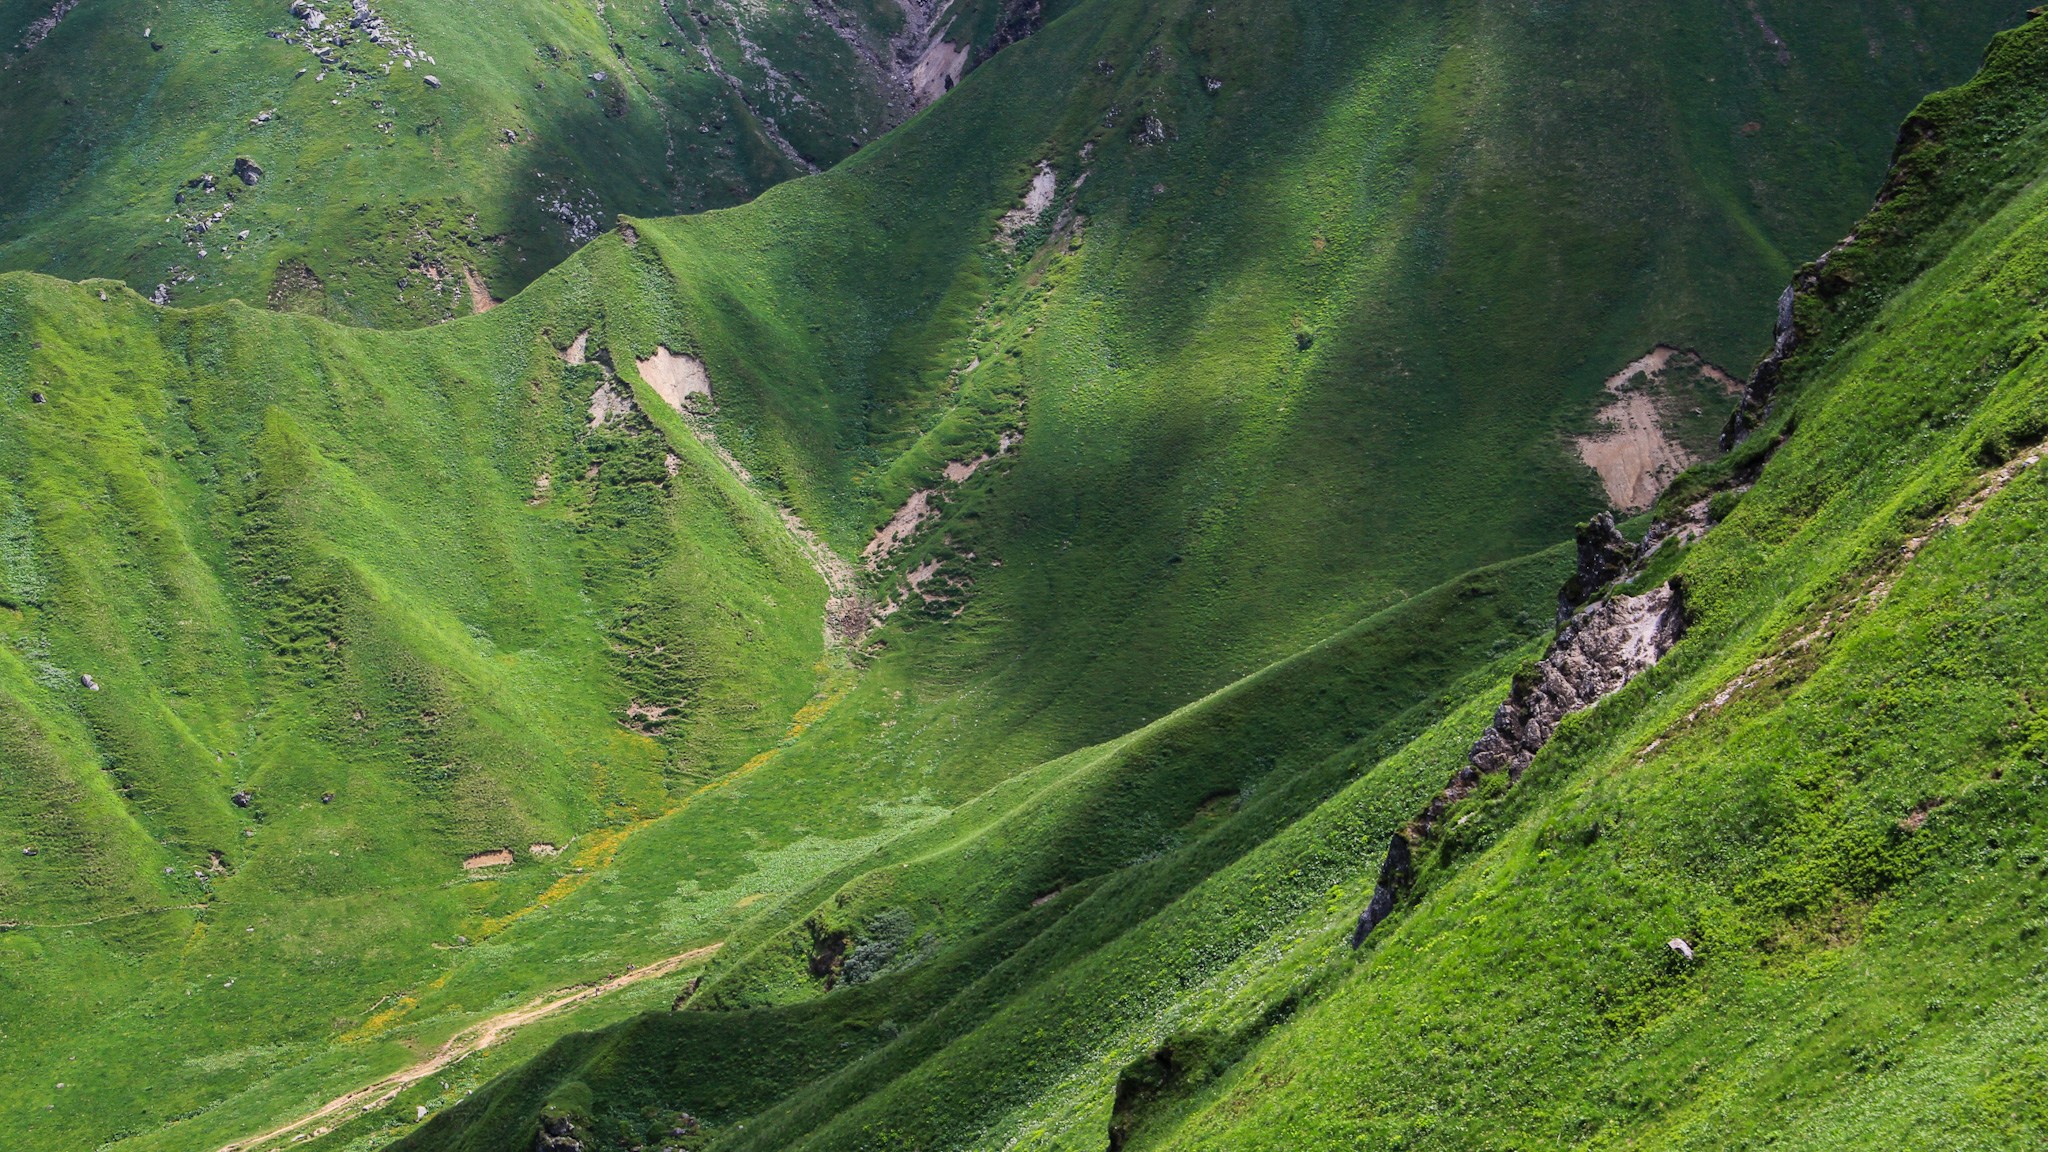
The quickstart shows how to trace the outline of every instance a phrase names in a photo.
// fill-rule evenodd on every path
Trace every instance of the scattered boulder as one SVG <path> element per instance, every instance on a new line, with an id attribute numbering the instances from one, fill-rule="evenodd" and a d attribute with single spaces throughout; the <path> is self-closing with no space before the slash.
<path id="1" fill-rule="evenodd" d="M 329 804 L 334 800 L 335 794 L 331 791 L 323 794 L 320 802 L 323 804 Z"/>
<path id="2" fill-rule="evenodd" d="M 425 86 L 435 89 L 439 89 L 442 85 L 436 76 L 430 74 L 423 76 L 423 82 Z"/>
<path id="3" fill-rule="evenodd" d="M 233 163 L 233 174 L 246 186 L 253 186 L 261 181 L 263 174 L 262 169 L 251 160 L 245 157 L 237 157 Z"/>
<path id="4" fill-rule="evenodd" d="M 100 686 L 90 674 L 81 674 L 80 679 L 82 685 L 87 689 L 91 691 L 100 691 Z"/>
<path id="5" fill-rule="evenodd" d="M 31 396 L 32 402 L 36 404 L 46 404 L 47 400 L 45 394 L 40 391 L 32 391 Z"/>
<path id="6" fill-rule="evenodd" d="M 22 854 L 26 857 L 34 857 L 39 855 L 39 849 L 32 846 L 22 848 Z"/>
<path id="7" fill-rule="evenodd" d="M 1144 1122 L 1160 1112 L 1176 1098 L 1182 1098 L 1216 1074 L 1218 1036 L 1204 1032 L 1179 1032 L 1166 1038 L 1157 1050 L 1128 1064 L 1119 1072 L 1113 1102 L 1108 1144 L 1109 1152 L 1120 1152 Z"/>
<path id="8" fill-rule="evenodd" d="M 539 1131 L 534 1148 L 535 1152 L 583 1152 L 585 1145 L 578 1137 L 578 1127 L 572 1117 L 554 1108 L 550 1108 L 542 1112 L 539 1121 Z"/>
<path id="9" fill-rule="evenodd" d="M 1694 960 L 1694 952 L 1687 942 L 1681 938 L 1674 937 L 1666 943 L 1671 950 L 1678 952 L 1687 960 Z"/>
<path id="10" fill-rule="evenodd" d="M 252 794 L 248 791 L 242 790 L 234 793 L 230 798 L 232 803 L 237 807 L 246 809 L 250 807 L 253 801 Z"/>

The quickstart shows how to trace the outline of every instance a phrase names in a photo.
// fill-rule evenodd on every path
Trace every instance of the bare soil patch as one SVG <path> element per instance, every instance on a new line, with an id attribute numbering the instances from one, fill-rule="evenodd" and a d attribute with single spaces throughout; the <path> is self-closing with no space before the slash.
<path id="1" fill-rule="evenodd" d="M 633 407 L 632 400 L 614 388 L 611 382 L 607 381 L 596 389 L 591 396 L 588 412 L 590 416 L 589 427 L 595 428 L 605 423 L 613 416 L 622 416 L 631 412 Z"/>
<path id="2" fill-rule="evenodd" d="M 523 1007 L 488 1018 L 458 1032 L 422 1062 L 342 1096 L 297 1119 L 262 1134 L 224 1145 L 218 1152 L 251 1152 L 326 1118 L 346 1119 L 346 1115 L 373 1109 L 391 1101 L 402 1089 L 475 1052 L 488 1047 L 508 1032 L 559 1011 L 601 997 L 638 982 L 663 977 L 692 962 L 708 958 L 723 946 L 721 941 L 665 959 L 551 999 L 540 997 Z M 306 1134 L 313 1137 L 331 1130 L 324 1126 Z"/>
<path id="3" fill-rule="evenodd" d="M 512 864 L 514 859 L 511 849 L 498 849 L 471 854 L 463 860 L 463 868 L 469 870 Z"/>
<path id="4" fill-rule="evenodd" d="M 586 351 L 589 332 L 587 329 L 580 332 L 566 349 L 561 354 L 564 361 L 571 366 L 586 364 Z"/>
<path id="5" fill-rule="evenodd" d="M 923 523 L 938 516 L 934 490 L 922 489 L 914 492 L 883 527 L 879 530 L 863 551 L 863 558 L 872 569 L 910 540 Z"/>
<path id="6" fill-rule="evenodd" d="M 965 66 L 968 49 L 941 39 L 932 44 L 919 58 L 911 71 L 910 82 L 914 103 L 919 106 L 929 104 L 950 89 L 960 78 Z"/>
<path id="7" fill-rule="evenodd" d="M 695 357 L 675 354 L 664 346 L 657 346 L 654 355 L 646 359 L 636 359 L 636 365 L 642 379 L 679 412 L 683 411 L 685 399 L 691 395 L 700 395 L 710 400 L 712 391 L 704 363 Z"/>
<path id="8" fill-rule="evenodd" d="M 1023 206 L 1006 213 L 999 222 L 999 235 L 1006 247 L 1013 246 L 1017 234 L 1037 221 L 1053 201 L 1057 185 L 1057 176 L 1050 163 L 1041 161 L 1037 171 L 1026 191 Z"/>
<path id="9" fill-rule="evenodd" d="M 473 311 L 477 313 L 487 312 L 501 302 L 490 293 L 486 284 L 474 268 L 465 268 L 464 276 Z"/>
<path id="10" fill-rule="evenodd" d="M 1611 397 L 1596 416 L 1603 430 L 1574 440 L 1578 456 L 1598 473 L 1609 499 L 1618 510 L 1635 511 L 1649 507 L 1674 477 L 1695 462 L 1718 452 L 1716 438 L 1729 400 L 1740 394 L 1741 382 L 1695 353 L 1661 344 L 1608 379 L 1604 387 Z"/>

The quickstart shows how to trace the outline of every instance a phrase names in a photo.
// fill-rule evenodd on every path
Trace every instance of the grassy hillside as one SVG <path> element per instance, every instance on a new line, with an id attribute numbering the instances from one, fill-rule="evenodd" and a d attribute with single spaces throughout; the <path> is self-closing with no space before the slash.
<path id="1" fill-rule="evenodd" d="M 1764 343 L 1770 314 L 1753 305 L 1852 224 L 1908 103 L 1885 109 L 1929 57 L 1889 54 L 1891 9 L 1770 12 L 1789 60 L 1717 5 L 1579 11 L 1569 22 L 1492 6 L 1323 8 L 1098 3 L 1012 48 L 888 142 L 742 211 L 635 224 L 678 278 L 693 343 L 708 363 L 728 447 L 849 554 L 924 489 L 942 514 L 883 565 L 893 575 L 940 564 L 903 616 L 923 619 L 890 644 L 946 671 L 1007 666 L 965 747 L 1011 743 L 1013 728 L 1079 722 L 1078 742 L 1102 741 L 1453 573 L 1547 547 L 1605 502 L 1562 441 L 1593 409 L 1605 376 L 1664 338 L 1741 366 Z M 1016 206 L 1042 163 L 1058 184 L 1039 223 L 1003 237 L 997 217 Z M 1025 446 L 955 485 L 942 466 L 998 452 L 1006 432 Z"/>
<path id="2" fill-rule="evenodd" d="M 413 238 L 385 252 L 366 180 L 448 196 L 451 157 L 495 154 L 488 102 L 382 147 L 369 102 L 559 97 L 624 134 L 687 107 L 628 92 L 624 116 L 558 82 L 608 68 L 548 22 L 608 22 L 636 76 L 681 46 L 616 34 L 633 9 L 493 11 L 506 30 L 458 37 L 439 89 L 334 71 L 358 90 L 305 123 L 295 156 L 231 185 L 232 137 L 296 124 L 207 103 L 235 70 L 168 41 L 151 66 L 84 68 L 132 16 L 84 4 L 9 65 L 16 84 L 101 83 L 89 108 L 138 117 L 119 164 L 196 163 L 244 210 L 320 218 L 174 300 L 152 306 L 153 276 L 91 262 L 153 251 L 155 168 L 61 186 L 59 162 L 14 165 L 25 232 L 120 281 L 0 276 L 0 691 L 7 776 L 0 887 L 0 1114 L 33 1145 L 209 1149 L 299 1116 L 549 992 L 697 957 L 532 1025 L 317 1138 L 322 1148 L 380 1145 L 556 1039 L 689 994 L 733 1012 L 577 1040 L 487 1099 L 512 1133 L 555 1095 L 613 1129 L 655 1105 L 582 1068 L 578 1045 L 672 1044 L 659 1029 L 751 1029 L 786 1053 L 692 1106 L 734 1139 L 846 1141 L 865 1127 L 945 1144 L 1054 1120 L 1095 1141 L 1103 1074 L 1211 981 L 1280 988 L 1309 961 L 1275 943 L 1356 909 L 1328 889 L 1374 862 L 1388 830 L 1434 790 L 1550 617 L 1562 541 L 1602 498 L 1569 449 L 1611 372 L 1662 340 L 1737 364 L 1762 343 L 1790 252 L 1814 252 L 1852 223 L 1916 94 L 1967 74 L 2003 5 L 1731 10 L 1701 1 L 1549 8 L 1090 1 L 1070 9 L 979 6 L 946 17 L 993 48 L 943 99 L 831 170 L 694 217 L 639 216 L 573 253 L 532 240 L 530 286 L 490 314 L 403 333 L 335 323 L 416 321 Z M 562 152 L 643 189 L 604 212 L 692 208 L 684 175 L 637 184 L 663 138 L 585 135 Z M 519 143 L 476 178 L 506 215 L 460 233 L 545 236 Z M 1130 993 L 1002 1092 L 982 1089 L 1093 987 Z M 233 22 L 279 84 L 306 50 L 261 35 L 280 15 L 224 8 L 164 17 Z M 1287 1015 L 1272 1003 L 1216 1000 L 1236 1052 Z M 355 307 L 323 247 L 391 279 Z M 444 288 L 467 262 L 519 247 L 452 240 L 436 259 Z M 675 354 L 700 359 L 709 396 L 664 397 Z M 65 158 L 70 143 L 7 128 L 0 145 Z M 453 12 L 388 12 L 412 36 Z M 929 1108 L 934 1076 L 977 1085 Z M 443 147 L 458 119 L 490 148 Z"/>
<path id="3" fill-rule="evenodd" d="M 893 127 L 944 89 L 916 85 L 913 66 L 932 45 L 943 45 L 957 72 L 1036 27 L 1043 5 L 1021 13 L 999 0 L 961 0 L 939 20 L 894 2 L 736 4 L 728 0 L 466 5 L 441 0 L 176 3 L 139 8 L 97 0 L 12 0 L 0 5 L 0 62 L 9 96 L 0 110 L 0 268 L 123 280 L 139 292 L 189 305 L 235 298 L 357 325 L 414 326 L 469 313 L 512 294 L 613 223 L 616 213 L 669 214 L 741 204 L 772 184 L 833 164 Z"/>
<path id="4" fill-rule="evenodd" d="M 1693 627 L 1659 667 L 1561 729 L 1515 786 L 1480 787 L 1418 845 L 1418 876 L 1392 920 L 1355 953 L 1344 945 L 1386 841 L 1462 763 L 1503 688 L 1483 673 L 1441 695 L 1411 729 L 1385 728 L 1297 778 L 1335 791 L 1297 807 L 1248 801 L 1195 826 L 1197 838 L 1027 905 L 1059 838 L 1024 836 L 1001 859 L 1024 864 L 1010 914 L 963 938 L 927 929 L 923 906 L 1005 872 L 970 858 L 979 838 L 884 855 L 809 914 L 810 947 L 842 925 L 853 951 L 896 942 L 876 976 L 789 1009 L 718 1011 L 804 951 L 739 958 L 685 1010 L 574 1038 L 432 1122 L 400 1147 L 524 1148 L 543 1122 L 591 1147 L 792 1148 L 1802 1147 L 2029 1147 L 2048 1137 L 2041 903 L 2048 891 L 2038 697 L 2047 670 L 2034 639 L 2048 381 L 2040 369 L 2037 275 L 2048 197 L 2034 179 L 2048 155 L 2048 22 L 2001 37 L 1977 81 L 1925 102 L 1910 121 L 1885 198 L 1848 243 L 1801 273 L 1797 341 L 1780 393 L 1742 453 L 1683 478 L 1662 513 L 1717 492 L 1715 525 L 1618 594 L 1681 577 Z M 1275 713 L 1307 721 L 1299 747 L 1311 757 L 1333 728 L 1294 698 L 1270 697 Z M 1234 763 L 1232 734 L 1209 726 L 1185 748 L 1192 762 Z M 1130 834 L 1134 812 L 1077 800 L 1098 836 Z"/>
<path id="5" fill-rule="evenodd" d="M 566 365 L 548 333 L 593 330 L 593 350 L 660 321 L 660 302 L 595 290 L 596 254 L 487 326 L 459 326 L 432 344 L 225 305 L 188 313 L 158 309 L 118 286 L 10 277 L 3 283 L 9 365 L 4 626 L 8 852 L 0 878 L 8 922 L 54 927 L 6 932 L 8 1032 L 57 1029 L 81 1042 L 66 1053 L 14 1042 L 3 1049 L 17 1108 L 65 1079 L 67 1114 L 107 1139 L 106 1118 L 146 1097 L 131 1132 L 211 1102 L 268 1072 L 262 1053 L 373 1026 L 363 1007 L 413 984 L 431 951 L 529 904 L 575 861 L 674 807 L 692 787 L 734 769 L 781 733 L 819 684 L 821 584 L 771 513 L 691 437 L 665 437 L 641 409 L 588 426 L 602 364 Z M 510 847 L 522 866 L 466 872 L 465 856 Z M 607 280 L 631 281 L 625 248 L 612 243 Z M 246 1053 L 199 1076 L 188 1063 L 211 1052 Z M 41 1074 L 82 1054 L 99 1075 Z M 570 847 L 557 868 L 531 845 Z"/>

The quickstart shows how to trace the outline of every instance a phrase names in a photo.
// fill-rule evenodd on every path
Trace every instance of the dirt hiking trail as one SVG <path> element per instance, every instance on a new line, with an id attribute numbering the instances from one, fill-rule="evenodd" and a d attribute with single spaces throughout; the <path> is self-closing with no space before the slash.
<path id="1" fill-rule="evenodd" d="M 649 964 L 600 983 L 586 986 L 553 999 L 539 998 L 525 1006 L 479 1021 L 456 1033 L 427 1059 L 337 1098 L 310 1113 L 264 1133 L 225 1144 L 217 1152 L 252 1152 L 321 1120 L 370 1110 L 387 1102 L 405 1088 L 490 1045 L 506 1033 L 565 1009 L 606 995 L 638 982 L 666 976 L 693 962 L 708 958 L 723 946 L 721 941 Z M 314 1137 L 331 1130 L 331 1125 L 306 1134 Z"/>

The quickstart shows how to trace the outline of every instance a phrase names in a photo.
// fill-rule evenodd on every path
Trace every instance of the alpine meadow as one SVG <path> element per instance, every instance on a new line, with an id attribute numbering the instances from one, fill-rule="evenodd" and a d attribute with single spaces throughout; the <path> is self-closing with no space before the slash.
<path id="1" fill-rule="evenodd" d="M 309 0 L 0 0 L 0 1126 L 31 1152 L 1114 1152 L 2025 1149 L 2048 1147 L 2048 27 L 2007 0 Z"/>

